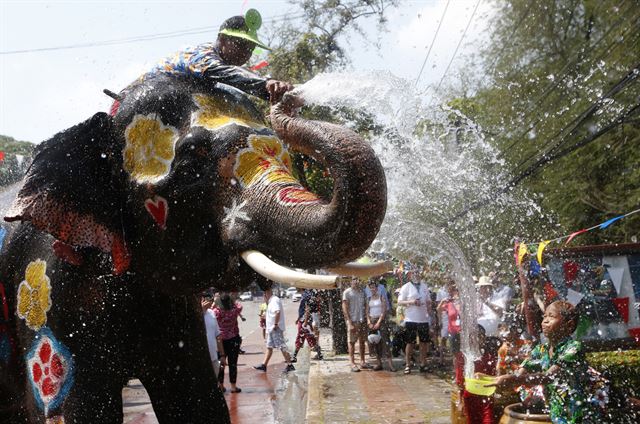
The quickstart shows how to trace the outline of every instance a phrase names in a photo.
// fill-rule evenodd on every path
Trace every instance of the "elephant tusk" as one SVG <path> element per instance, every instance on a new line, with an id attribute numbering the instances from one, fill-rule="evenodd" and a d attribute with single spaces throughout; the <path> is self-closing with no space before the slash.
<path id="1" fill-rule="evenodd" d="M 253 250 L 249 250 L 241 253 L 242 258 L 252 269 L 266 278 L 276 282 L 285 283 L 299 288 L 314 289 L 333 289 L 337 287 L 337 283 L 342 279 L 338 276 L 334 275 L 330 276 L 326 275 L 314 275 L 296 271 L 280 265 L 274 262 L 261 252 Z"/>
<path id="2" fill-rule="evenodd" d="M 360 277 L 368 277 L 380 275 L 386 272 L 393 270 L 393 262 L 389 261 L 381 262 L 367 264 L 357 263 L 356 262 L 348 263 L 344 265 L 327 269 L 328 272 L 340 275 Z"/>

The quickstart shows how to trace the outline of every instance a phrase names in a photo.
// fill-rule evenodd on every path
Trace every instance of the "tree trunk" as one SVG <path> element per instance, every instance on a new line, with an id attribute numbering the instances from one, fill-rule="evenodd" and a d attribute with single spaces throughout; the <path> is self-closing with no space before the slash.
<path id="1" fill-rule="evenodd" d="M 342 296 L 342 290 L 340 289 L 328 291 L 329 308 L 330 318 L 330 327 L 332 331 L 332 346 L 335 354 L 343 354 L 348 353 L 347 340 L 347 332 L 346 323 L 342 311 L 342 304 L 341 300 Z"/>

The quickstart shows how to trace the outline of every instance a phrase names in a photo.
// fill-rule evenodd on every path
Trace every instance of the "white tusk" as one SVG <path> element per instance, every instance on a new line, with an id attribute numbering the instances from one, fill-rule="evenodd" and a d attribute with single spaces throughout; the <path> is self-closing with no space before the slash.
<path id="1" fill-rule="evenodd" d="M 327 269 L 329 272 L 340 275 L 363 277 L 367 277 L 380 275 L 393 269 L 393 262 L 389 261 L 375 263 L 365 264 L 353 262 L 340 266 Z"/>
<path id="2" fill-rule="evenodd" d="M 298 288 L 317 289 L 333 289 L 337 287 L 337 282 L 341 278 L 338 276 L 316 275 L 299 272 L 280 265 L 272 261 L 265 255 L 258 251 L 253 250 L 249 250 L 241 253 L 242 258 L 253 270 L 272 281 L 289 284 Z"/>

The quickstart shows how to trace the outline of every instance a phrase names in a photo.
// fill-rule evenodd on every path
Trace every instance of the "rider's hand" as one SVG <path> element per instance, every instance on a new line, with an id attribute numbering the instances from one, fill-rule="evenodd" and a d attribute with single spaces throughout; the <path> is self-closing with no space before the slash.
<path id="1" fill-rule="evenodd" d="M 289 91 L 293 90 L 294 86 L 291 84 L 283 81 L 273 80 L 268 80 L 266 84 L 266 88 L 269 93 L 270 98 L 270 102 L 273 104 L 279 102 L 284 94 Z"/>

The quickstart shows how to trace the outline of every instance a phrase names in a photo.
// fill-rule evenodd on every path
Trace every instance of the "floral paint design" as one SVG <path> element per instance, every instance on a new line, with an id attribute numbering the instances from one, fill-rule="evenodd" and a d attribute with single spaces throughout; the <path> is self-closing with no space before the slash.
<path id="1" fill-rule="evenodd" d="M 156 114 L 136 115 L 126 129 L 125 134 L 126 145 L 124 149 L 124 168 L 136 182 L 141 183 L 149 182 L 154 183 L 162 179 L 168 174 L 175 155 L 174 148 L 179 135 L 176 128 L 169 126 L 165 126 Z"/>
<path id="2" fill-rule="evenodd" d="M 245 188 L 260 183 L 267 185 L 273 184 L 280 186 L 276 195 L 278 202 L 285 205 L 314 204 L 320 202 L 319 198 L 313 193 L 304 188 L 292 175 L 292 167 L 290 154 L 277 137 L 253 134 L 248 137 L 248 147 L 238 152 L 237 159 L 234 169 L 235 175 Z"/>
<path id="3" fill-rule="evenodd" d="M 193 99 L 198 107 L 197 111 L 192 114 L 192 126 L 200 126 L 211 130 L 215 130 L 234 123 L 238 125 L 244 126 L 256 129 L 261 129 L 265 128 L 264 123 L 256 121 L 254 117 L 250 115 L 246 109 L 237 104 L 231 104 L 227 103 L 221 98 L 199 94 L 194 94 Z"/>
<path id="4" fill-rule="evenodd" d="M 43 328 L 37 335 L 33 346 L 26 359 L 28 375 L 37 404 L 46 414 L 61 405 L 73 384 L 73 361 L 69 350 L 55 338 L 49 329 Z"/>
<path id="5" fill-rule="evenodd" d="M 28 327 L 36 331 L 46 324 L 47 320 L 47 313 L 51 307 L 51 300 L 50 295 L 51 287 L 49 278 L 46 274 L 46 262 L 39 259 L 28 264 L 25 273 L 25 280 L 19 284 L 17 297 L 18 301 L 17 308 L 17 312 L 19 317 L 25 320 Z"/>

